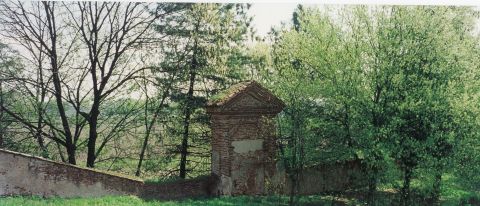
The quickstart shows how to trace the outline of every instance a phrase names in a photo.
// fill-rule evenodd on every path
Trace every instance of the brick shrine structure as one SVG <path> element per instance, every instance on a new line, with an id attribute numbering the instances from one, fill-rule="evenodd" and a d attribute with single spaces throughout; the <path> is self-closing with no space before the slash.
<path id="1" fill-rule="evenodd" d="M 213 175 L 217 176 L 219 183 L 215 192 L 218 195 L 258 195 L 265 194 L 265 179 L 274 175 L 275 171 L 275 157 L 276 151 L 275 126 L 273 118 L 285 107 L 284 103 L 270 92 L 255 81 L 247 81 L 233 86 L 228 90 L 212 99 L 207 106 L 207 112 L 210 116 L 211 121 L 212 139 L 212 153 L 211 170 Z"/>
<path id="2" fill-rule="evenodd" d="M 135 195 L 142 198 L 153 199 L 171 199 L 235 195 L 290 194 L 289 182 L 284 169 L 280 167 L 276 168 L 275 156 L 276 152 L 275 127 L 273 119 L 285 106 L 283 102 L 266 89 L 253 80 L 235 85 L 225 92 L 211 99 L 207 107 L 207 111 L 211 118 L 212 148 L 211 175 L 192 179 L 158 184 L 154 183 L 146 183 L 139 179 L 114 174 L 53 161 L 20 153 L 0 149 L 0 196 L 21 195 L 36 195 L 46 197 L 97 197 L 109 195 Z M 308 195 L 344 191 L 348 189 L 363 188 L 367 187 L 367 175 L 360 159 L 350 161 L 325 163 L 306 168 L 299 175 L 299 183 L 301 187 L 297 194 Z M 267 191 L 274 188 L 274 193 Z"/>

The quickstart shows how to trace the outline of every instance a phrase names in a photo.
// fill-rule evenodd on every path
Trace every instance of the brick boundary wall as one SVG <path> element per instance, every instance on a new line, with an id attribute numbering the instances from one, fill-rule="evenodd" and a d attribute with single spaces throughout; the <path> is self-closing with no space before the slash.
<path id="1" fill-rule="evenodd" d="M 78 166 L 57 162 L 42 158 L 6 150 L 0 150 L 0 196 L 23 195 L 33 195 L 45 197 L 96 197 L 112 195 L 135 195 L 143 198 L 164 199 L 173 199 L 189 197 L 194 197 L 211 196 L 212 185 L 216 184 L 216 178 L 211 176 L 177 182 L 152 184 L 146 183 L 139 179 L 120 175 L 111 174 L 93 169 L 78 167 Z"/>
<path id="2" fill-rule="evenodd" d="M 218 183 L 218 179 L 214 176 L 203 176 L 197 178 L 185 180 L 181 180 L 167 183 L 162 183 L 158 184 L 154 183 L 153 184 L 145 183 L 143 187 L 142 193 L 138 195 L 143 198 L 150 199 L 180 199 L 185 198 L 204 197 L 208 197 L 215 196 L 213 191 Z"/>
<path id="3" fill-rule="evenodd" d="M 335 192 L 341 192 L 353 189 L 357 189 L 367 187 L 368 184 L 367 179 L 367 175 L 365 171 L 365 165 L 359 160 L 350 160 L 348 161 L 325 163 L 310 167 L 304 168 L 299 176 L 299 180 L 300 187 L 297 194 L 306 195 L 311 195 Z M 279 193 L 286 194 L 290 194 L 291 182 L 287 177 L 283 168 L 279 174 L 283 176 L 276 179 L 273 186 L 274 187 L 280 188 Z"/>
<path id="4" fill-rule="evenodd" d="M 147 199 L 162 199 L 167 200 L 174 199 L 218 196 L 216 190 L 220 179 L 214 175 L 162 183 L 145 183 L 141 180 L 134 177 L 128 177 L 63 163 L 21 153 L 0 149 L 0 196 L 23 195 L 33 195 L 45 197 L 96 197 L 114 195 L 134 195 Z M 299 194 L 308 195 L 339 191 L 366 186 L 365 177 L 360 160 L 318 165 L 305 169 L 300 176 L 300 189 Z M 283 170 L 277 168 L 275 185 L 270 185 L 276 188 L 275 194 L 289 194 L 290 183 Z"/>

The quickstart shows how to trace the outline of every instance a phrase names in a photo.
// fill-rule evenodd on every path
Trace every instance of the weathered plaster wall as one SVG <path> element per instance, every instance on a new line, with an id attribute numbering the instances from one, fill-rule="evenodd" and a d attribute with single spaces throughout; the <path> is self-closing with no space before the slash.
<path id="1" fill-rule="evenodd" d="M 233 140 L 232 145 L 234 148 L 234 152 L 244 154 L 244 153 L 253 152 L 263 149 L 263 139 L 256 139 L 252 140 L 242 140 L 234 141 Z"/>
<path id="2" fill-rule="evenodd" d="M 109 195 L 138 194 L 143 182 L 138 180 L 125 178 L 74 166 L 55 162 L 44 159 L 10 151 L 0 150 L 0 195 L 36 195 L 48 197 L 49 196 L 74 197 L 78 196 L 85 197 L 95 197 Z"/>
<path id="3" fill-rule="evenodd" d="M 212 142 L 212 173 L 219 176 L 221 180 L 220 186 L 216 192 L 224 195 L 256 195 L 264 193 L 264 181 L 265 177 L 272 173 L 271 171 L 275 163 L 273 159 L 275 150 L 274 127 L 263 120 L 266 115 L 256 114 L 243 114 L 239 115 L 229 114 L 226 115 L 219 114 L 211 116 L 213 137 Z"/>

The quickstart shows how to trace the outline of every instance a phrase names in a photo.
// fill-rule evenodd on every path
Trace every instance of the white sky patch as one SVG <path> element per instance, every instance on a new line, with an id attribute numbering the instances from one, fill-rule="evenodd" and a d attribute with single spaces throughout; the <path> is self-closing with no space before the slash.
<path id="1" fill-rule="evenodd" d="M 253 17 L 252 25 L 255 29 L 260 37 L 266 37 L 271 28 L 280 26 L 282 22 L 291 22 L 292 16 L 295 9 L 299 3 L 293 3 L 289 0 L 285 0 L 280 3 L 264 3 L 269 1 L 254 1 L 248 13 Z M 474 2 L 476 2 L 476 5 L 480 5 L 480 0 L 473 1 L 462 1 L 454 3 L 450 2 L 450 5 L 454 4 L 458 6 L 463 5 L 475 5 Z M 388 1 L 358 1 L 364 4 L 369 4 L 373 6 L 374 2 L 376 2 L 379 4 L 384 3 L 388 3 Z M 410 1 L 399 1 L 395 4 L 400 5 L 416 5 Z M 324 6 L 329 3 L 333 4 L 327 0 L 321 4 L 311 4 L 307 6 Z M 439 1 L 438 4 L 429 3 L 427 0 L 424 4 L 431 5 L 446 5 L 446 2 Z M 480 20 L 477 20 L 476 33 L 479 34 L 480 32 Z M 345 0 L 343 1 L 338 1 L 337 5 L 342 3 L 347 4 L 353 4 L 351 1 Z M 300 1 L 300 3 L 304 4 L 307 2 L 313 3 L 310 1 L 306 1 L 304 2 Z M 480 11 L 480 6 L 476 6 L 475 9 Z M 418 1 L 416 4 L 419 5 Z"/>
<path id="2" fill-rule="evenodd" d="M 116 1 L 125 2 L 181 2 L 192 3 L 190 2 L 199 3 L 283 3 L 306 4 L 355 4 L 384 5 L 452 5 L 475 6 L 480 6 L 480 0 L 416 0 L 320 0 L 257 0 L 118 0 Z M 103 0 L 92 0 L 95 1 L 105 1 Z"/>
<path id="3" fill-rule="evenodd" d="M 254 17 L 252 22 L 253 26 L 257 31 L 257 34 L 262 37 L 265 37 L 272 27 L 280 26 L 282 22 L 291 22 L 293 12 L 297 5 L 296 3 L 253 3 L 249 11 L 250 15 Z"/>

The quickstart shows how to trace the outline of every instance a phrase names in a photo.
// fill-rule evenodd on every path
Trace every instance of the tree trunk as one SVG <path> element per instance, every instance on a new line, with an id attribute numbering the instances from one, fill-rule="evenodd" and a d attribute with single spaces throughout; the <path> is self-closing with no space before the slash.
<path id="1" fill-rule="evenodd" d="M 0 79 L 0 148 L 3 148 L 4 146 L 4 118 L 3 105 L 4 107 L 3 86 L 2 81 Z"/>
<path id="2" fill-rule="evenodd" d="M 381 159 L 381 157 L 376 151 L 373 155 L 374 160 L 374 164 L 370 167 L 372 168 L 367 168 L 367 173 L 369 174 L 368 181 L 368 186 L 367 199 L 368 205 L 376 205 L 376 194 L 378 181 L 378 177 L 380 169 L 378 165 L 378 163 Z"/>
<path id="3" fill-rule="evenodd" d="M 292 157 L 291 168 L 290 170 L 292 174 L 291 175 L 291 188 L 289 200 L 289 206 L 296 205 L 296 200 L 295 198 L 298 192 L 300 184 L 299 183 L 299 173 L 301 173 L 302 167 L 301 158 L 297 158 L 302 155 L 300 150 L 301 146 L 300 144 L 302 143 L 299 138 L 300 134 L 299 135 L 300 126 L 297 109 L 295 108 L 291 115 L 291 118 L 293 122 L 293 126 L 291 134 L 291 137 L 293 141 L 291 147 L 293 148 Z"/>
<path id="4" fill-rule="evenodd" d="M 55 142 L 56 146 L 57 146 L 58 152 L 62 162 L 65 163 L 67 162 L 64 156 L 63 152 L 59 143 L 57 142 Z"/>
<path id="5" fill-rule="evenodd" d="M 68 163 L 73 164 L 75 165 L 76 163 L 76 156 L 75 158 L 76 149 L 74 145 L 70 144 L 68 144 L 66 150 L 67 148 Z"/>
<path id="6" fill-rule="evenodd" d="M 161 102 L 160 103 L 156 109 L 154 113 L 154 115 L 147 128 L 147 105 L 145 107 L 145 119 L 146 119 L 145 123 L 146 129 L 146 133 L 144 139 L 144 140 L 140 154 L 139 161 L 137 167 L 137 169 L 135 174 L 138 178 L 140 176 L 142 163 L 144 158 L 145 153 L 148 143 L 150 134 L 153 127 L 164 104 L 164 102 L 168 95 L 172 83 L 171 81 L 166 90 L 162 96 Z M 148 97 L 147 99 L 147 103 L 148 105 Z"/>
<path id="7" fill-rule="evenodd" d="M 45 97 L 45 92 L 43 91 L 41 91 L 40 97 L 40 101 L 36 104 L 38 112 L 37 115 L 38 115 L 37 122 L 35 137 L 41 151 L 41 156 L 45 158 L 48 158 L 48 152 L 44 144 L 44 139 L 42 135 L 43 121 L 44 121 L 43 116 L 43 104 Z M 41 89 L 40 87 L 40 90 L 44 90 L 43 85 Z"/>
<path id="8" fill-rule="evenodd" d="M 413 170 L 412 172 L 412 168 L 406 167 L 408 168 L 404 168 L 404 177 L 403 186 L 401 190 L 401 201 L 402 205 L 407 206 L 409 205 L 410 201 L 410 186 Z"/>
<path id="9" fill-rule="evenodd" d="M 367 197 L 368 205 L 375 205 L 375 196 L 377 185 L 377 168 L 374 166 L 371 171 L 372 173 L 369 177 L 368 188 L 368 192 Z"/>
<path id="10" fill-rule="evenodd" d="M 434 181 L 433 185 L 432 198 L 434 200 L 435 204 L 439 205 L 439 200 L 441 192 L 441 187 L 442 175 L 441 170 L 440 170 L 436 172 Z"/>
<path id="11" fill-rule="evenodd" d="M 293 172 L 289 175 L 291 183 L 290 188 L 289 201 L 289 205 L 291 206 L 295 205 L 295 195 L 297 194 L 296 190 L 297 192 L 298 178 L 297 180 L 298 175 L 295 173 Z"/>
<path id="12" fill-rule="evenodd" d="M 54 87 L 54 95 L 56 103 L 61 120 L 63 129 L 65 133 L 65 141 L 67 149 L 69 164 L 76 164 L 75 153 L 76 149 L 72 138 L 72 134 L 70 130 L 70 127 L 63 102 L 61 81 L 59 73 L 59 67 L 57 63 L 58 61 L 56 47 L 57 39 L 56 30 L 55 19 L 55 15 L 51 6 L 48 2 L 42 2 L 46 13 L 46 17 L 48 29 L 50 35 L 51 49 L 49 52 L 50 63 L 52 72 L 52 80 Z"/>
<path id="13" fill-rule="evenodd" d="M 193 97 L 196 75 L 198 64 L 197 60 L 198 40 L 195 36 L 194 42 L 192 58 L 189 74 L 190 75 L 189 82 L 189 86 L 187 100 L 185 107 L 184 124 L 184 129 L 181 147 L 180 173 L 179 176 L 184 179 L 186 176 L 186 166 L 188 151 L 188 140 L 189 134 L 190 118 L 192 110 L 193 102 Z M 195 28 L 195 32 L 198 33 L 199 25 L 200 21 L 198 20 Z"/>
<path id="14" fill-rule="evenodd" d="M 87 167 L 93 168 L 95 163 L 96 157 L 96 149 L 95 151 L 96 146 L 96 142 L 98 134 L 97 133 L 97 127 L 99 112 L 99 98 L 94 98 L 94 102 L 90 113 L 89 124 L 89 136 L 87 146 Z"/>
<path id="15" fill-rule="evenodd" d="M 186 166 L 188 150 L 188 144 L 189 130 L 191 113 L 192 109 L 193 97 L 193 93 L 195 81 L 196 73 L 195 74 L 196 61 L 195 56 L 192 62 L 192 67 L 190 70 L 190 79 L 189 88 L 188 92 L 187 103 L 185 106 L 184 126 L 184 130 L 181 147 L 181 151 L 180 172 L 180 177 L 185 179 L 186 175 Z"/>
<path id="16" fill-rule="evenodd" d="M 150 134 L 150 130 L 147 130 L 145 135 L 142 147 L 139 158 L 139 161 L 137 165 L 137 169 L 135 175 L 135 176 L 139 177 L 141 172 L 141 168 L 145 153 L 147 147 Z"/>
<path id="17" fill-rule="evenodd" d="M 149 99 L 147 94 L 147 96 L 145 108 L 145 126 L 146 132 L 143 143 L 139 158 L 139 163 L 138 161 L 137 169 L 135 174 L 138 178 L 140 176 L 142 163 L 144 158 L 146 149 L 148 145 L 148 142 L 151 131 L 160 111 L 160 109 L 163 103 L 163 101 L 162 99 L 162 104 L 159 105 L 155 111 L 154 115 L 150 123 L 148 123 L 148 105 Z"/>
<path id="18" fill-rule="evenodd" d="M 42 133 L 41 128 L 41 122 L 38 122 L 37 125 L 37 130 L 35 136 L 38 144 L 41 151 L 41 156 L 45 158 L 48 158 L 48 152 L 44 144 L 44 140 L 41 133 Z"/>
<path id="19" fill-rule="evenodd" d="M 38 59 L 37 80 L 37 84 L 41 85 L 39 86 L 41 87 L 37 88 L 36 100 L 37 114 L 38 115 L 37 122 L 36 132 L 35 136 L 38 144 L 41 151 L 41 156 L 45 158 L 48 158 L 48 151 L 45 146 L 44 143 L 44 139 L 42 135 L 43 126 L 44 120 L 43 114 L 44 116 L 43 106 L 45 101 L 46 93 L 47 92 L 44 83 L 43 68 L 41 58 L 40 56 Z"/>
<path id="20" fill-rule="evenodd" d="M 144 139 L 140 154 L 136 172 L 135 171 L 135 176 L 139 177 L 141 172 L 141 168 L 145 154 L 148 144 L 149 136 L 157 117 L 159 112 L 160 112 L 161 105 L 158 106 L 155 111 L 153 115 L 153 117 L 150 123 L 148 123 L 148 107 L 150 100 L 150 99 L 147 92 L 146 93 L 146 101 L 144 109 L 144 113 L 145 117 L 144 117 L 146 133 L 144 137 Z M 146 92 L 147 90 L 147 83 L 144 83 L 144 88 Z M 163 100 L 162 98 L 162 104 L 163 102 L 164 98 Z M 165 92 L 164 95 L 165 97 Z"/>
<path id="21" fill-rule="evenodd" d="M 76 164 L 75 153 L 75 147 L 74 143 L 72 139 L 72 134 L 71 134 L 69 125 L 65 110 L 63 105 L 61 91 L 60 85 L 60 81 L 57 75 L 54 74 L 54 78 L 53 79 L 56 90 L 55 97 L 59 113 L 62 121 L 62 125 L 65 132 L 65 137 L 69 163 L 74 165 Z"/>

